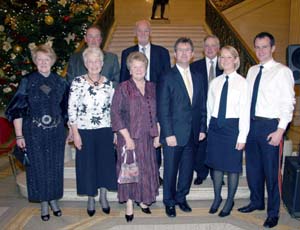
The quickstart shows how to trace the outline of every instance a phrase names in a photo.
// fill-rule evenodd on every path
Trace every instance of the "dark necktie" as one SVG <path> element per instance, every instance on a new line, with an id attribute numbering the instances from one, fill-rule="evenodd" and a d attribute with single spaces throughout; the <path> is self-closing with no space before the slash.
<path id="1" fill-rule="evenodd" d="M 218 116 L 218 126 L 221 127 L 224 125 L 226 117 L 226 110 L 227 102 L 228 84 L 228 76 L 225 76 L 226 80 L 223 86 L 221 94 L 219 107 Z"/>
<path id="2" fill-rule="evenodd" d="M 210 83 L 215 77 L 214 64 L 213 60 L 210 60 L 210 64 L 209 77 L 208 83 Z"/>
<path id="3" fill-rule="evenodd" d="M 259 85 L 262 73 L 263 66 L 261 64 L 260 69 L 256 77 L 253 88 L 251 104 L 251 110 L 250 115 L 251 119 L 254 119 L 255 115 L 255 110 L 257 99 Z"/>

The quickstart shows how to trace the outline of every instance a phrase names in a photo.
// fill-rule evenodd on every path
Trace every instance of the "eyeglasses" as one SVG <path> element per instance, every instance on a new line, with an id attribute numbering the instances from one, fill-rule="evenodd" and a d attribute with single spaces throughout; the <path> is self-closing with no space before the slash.
<path id="1" fill-rule="evenodd" d="M 184 48 L 186 49 L 181 48 L 177 48 L 176 51 L 177 52 L 192 52 L 192 49 L 190 48 Z"/>

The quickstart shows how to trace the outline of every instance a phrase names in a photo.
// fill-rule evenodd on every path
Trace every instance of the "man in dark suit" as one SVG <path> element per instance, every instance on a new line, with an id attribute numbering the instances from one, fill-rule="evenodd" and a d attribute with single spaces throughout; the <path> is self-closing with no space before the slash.
<path id="1" fill-rule="evenodd" d="M 191 212 L 192 210 L 186 201 L 186 197 L 189 192 L 193 175 L 193 163 L 194 159 L 193 146 L 205 138 L 206 126 L 206 97 L 203 84 L 199 75 L 195 72 L 190 71 L 189 64 L 192 57 L 194 48 L 192 41 L 188 38 L 182 37 L 177 40 L 175 44 L 175 51 L 174 55 L 176 60 L 176 65 L 167 73 L 161 79 L 158 86 L 158 95 L 157 99 L 158 109 L 158 119 L 160 124 L 161 130 L 160 140 L 163 145 L 164 165 L 163 200 L 167 216 L 172 217 L 176 217 L 176 212 L 175 205 L 178 204 L 180 209 L 185 212 Z"/>
<path id="2" fill-rule="evenodd" d="M 160 80 L 161 75 L 170 69 L 170 57 L 169 52 L 166 48 L 150 43 L 151 29 L 150 21 L 144 20 L 136 22 L 135 32 L 138 44 L 130 47 L 122 51 L 121 61 L 120 82 L 126 81 L 130 78 L 130 74 L 127 68 L 126 62 L 127 58 L 130 53 L 135 51 L 139 51 L 143 53 L 147 56 L 149 62 L 147 71 L 146 80 L 148 80 L 156 83 Z"/>
<path id="3" fill-rule="evenodd" d="M 129 54 L 135 51 L 139 51 L 143 53 L 147 56 L 149 62 L 147 71 L 146 80 L 157 83 L 159 82 L 162 75 L 170 69 L 170 57 L 169 52 L 166 48 L 150 43 L 151 26 L 148 20 L 137 21 L 136 24 L 135 31 L 138 44 L 134 46 L 128 48 L 122 51 L 121 61 L 120 82 L 126 81 L 126 80 L 130 79 L 130 74 L 127 68 L 126 61 Z M 158 147 L 156 153 L 157 157 L 158 167 L 159 169 L 161 165 L 161 151 Z M 160 184 L 162 183 L 162 179 L 160 176 Z"/>
<path id="4" fill-rule="evenodd" d="M 115 87 L 119 82 L 119 75 L 120 71 L 118 59 L 117 55 L 109 52 L 103 51 L 104 57 L 103 66 L 101 74 L 113 82 Z M 81 50 L 73 54 L 70 58 L 67 70 L 67 74 L 66 78 L 70 84 L 75 77 L 83 75 L 87 73 L 87 69 L 85 67 L 83 60 L 82 54 L 86 46 Z M 87 47 L 95 47 L 99 48 L 101 44 L 102 40 L 101 29 L 97 25 L 93 25 L 86 29 L 86 34 L 84 38 L 87 45 Z"/>
<path id="5" fill-rule="evenodd" d="M 207 96 L 209 82 L 215 77 L 222 74 L 222 70 L 219 69 L 217 60 L 220 47 L 220 43 L 218 38 L 214 35 L 209 35 L 204 38 L 203 48 L 205 57 L 191 64 L 191 70 L 195 71 L 200 73 L 202 77 L 201 80 L 204 86 L 205 92 Z M 207 177 L 209 172 L 209 168 L 204 164 L 206 156 L 207 139 L 201 141 L 194 151 L 195 155 L 194 169 L 198 175 L 194 181 L 194 185 L 200 185 Z"/>

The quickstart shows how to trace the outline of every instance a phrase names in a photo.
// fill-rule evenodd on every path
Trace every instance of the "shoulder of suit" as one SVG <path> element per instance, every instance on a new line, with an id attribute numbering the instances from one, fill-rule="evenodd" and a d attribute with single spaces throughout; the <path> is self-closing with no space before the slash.
<path id="1" fill-rule="evenodd" d="M 116 54 L 115 53 L 103 51 L 104 57 L 105 58 L 118 58 Z"/>
<path id="2" fill-rule="evenodd" d="M 83 51 L 79 51 L 74 53 L 70 56 L 70 59 L 73 59 L 82 58 Z"/>
<path id="3" fill-rule="evenodd" d="M 161 50 L 169 52 L 165 47 L 158 45 L 152 44 L 151 42 L 151 50 L 153 48 L 159 50 Z"/>
<path id="4" fill-rule="evenodd" d="M 134 45 L 134 46 L 129 47 L 123 50 L 122 52 L 127 53 L 134 52 L 132 51 L 138 50 L 138 45 Z"/>

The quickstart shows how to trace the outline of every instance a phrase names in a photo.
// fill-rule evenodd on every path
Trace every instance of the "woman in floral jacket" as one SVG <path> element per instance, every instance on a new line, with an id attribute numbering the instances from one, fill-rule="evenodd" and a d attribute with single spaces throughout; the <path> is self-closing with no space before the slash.
<path id="1" fill-rule="evenodd" d="M 78 195 L 88 195 L 87 212 L 89 216 L 95 215 L 95 202 L 94 198 L 98 193 L 98 188 L 100 188 L 100 195 L 99 200 L 103 213 L 110 214 L 110 207 L 107 200 L 107 190 L 116 190 L 116 183 L 115 160 L 113 146 L 113 136 L 110 117 L 110 109 L 113 92 L 113 84 L 103 76 L 100 75 L 103 63 L 103 54 L 99 48 L 87 48 L 83 53 L 84 63 L 89 73 L 76 77 L 72 82 L 70 93 L 68 111 L 70 124 L 73 134 L 74 142 L 76 149 L 76 169 L 77 191 Z"/>

